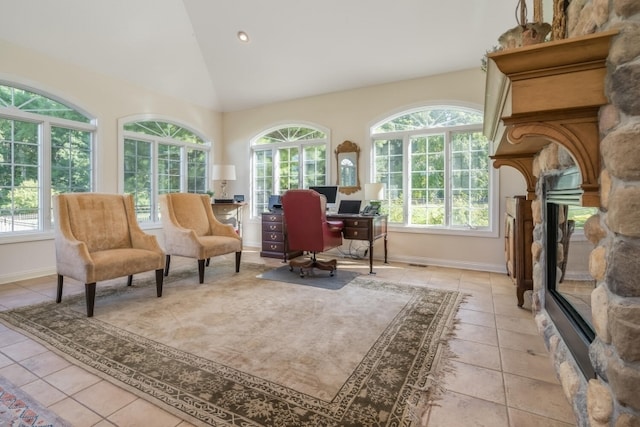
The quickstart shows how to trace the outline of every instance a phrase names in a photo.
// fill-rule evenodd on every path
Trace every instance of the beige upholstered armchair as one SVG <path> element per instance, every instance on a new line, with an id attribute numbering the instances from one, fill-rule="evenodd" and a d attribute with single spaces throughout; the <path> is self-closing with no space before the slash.
<path id="1" fill-rule="evenodd" d="M 67 276 L 85 283 L 87 317 L 93 317 L 96 287 L 96 282 L 124 276 L 128 276 L 128 287 L 132 282 L 132 274 L 156 270 L 156 285 L 158 298 L 162 296 L 164 254 L 155 237 L 144 233 L 139 227 L 134 210 L 132 195 L 89 193 L 74 193 L 54 196 L 55 245 L 58 280 L 56 303 L 62 301 L 63 277 Z"/>
<path id="2" fill-rule="evenodd" d="M 211 257 L 235 252 L 235 271 L 239 272 L 242 249 L 242 240 L 236 232 L 233 226 L 219 222 L 213 214 L 210 197 L 206 195 L 183 193 L 171 193 L 160 196 L 161 218 L 163 223 L 166 257 L 165 276 L 168 275 L 171 255 L 193 258 L 198 259 L 199 283 L 204 283 L 204 276 L 205 260 L 208 266 Z"/>

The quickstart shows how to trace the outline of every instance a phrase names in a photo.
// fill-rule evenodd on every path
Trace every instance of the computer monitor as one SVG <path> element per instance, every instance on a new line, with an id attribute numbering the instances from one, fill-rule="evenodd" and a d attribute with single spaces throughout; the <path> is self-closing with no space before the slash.
<path id="1" fill-rule="evenodd" d="M 313 190 L 325 196 L 327 203 L 327 209 L 331 209 L 335 208 L 336 204 L 338 187 L 336 186 L 310 186 L 309 189 Z"/>
<path id="2" fill-rule="evenodd" d="M 279 195 L 270 195 L 269 197 L 268 206 L 268 210 L 271 212 L 282 209 L 281 196 Z"/>

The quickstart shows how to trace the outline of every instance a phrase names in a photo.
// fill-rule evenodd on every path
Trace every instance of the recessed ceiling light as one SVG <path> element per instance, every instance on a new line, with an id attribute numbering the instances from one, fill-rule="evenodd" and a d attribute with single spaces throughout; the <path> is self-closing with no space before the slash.
<path id="1" fill-rule="evenodd" d="M 249 42 L 249 37 L 247 33 L 243 31 L 238 31 L 237 35 L 238 39 L 242 42 L 247 43 Z"/>

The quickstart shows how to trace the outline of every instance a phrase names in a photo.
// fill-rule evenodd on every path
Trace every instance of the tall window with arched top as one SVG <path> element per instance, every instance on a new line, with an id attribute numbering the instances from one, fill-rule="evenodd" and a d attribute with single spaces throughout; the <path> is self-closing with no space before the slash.
<path id="1" fill-rule="evenodd" d="M 6 83 L 0 83 L 0 236 L 48 231 L 52 229 L 51 199 L 53 194 L 68 192 L 86 192 L 94 190 L 94 146 L 96 127 L 94 119 L 69 103 L 44 93 Z"/>
<path id="2" fill-rule="evenodd" d="M 328 132 L 318 128 L 306 125 L 286 125 L 268 130 L 254 138 L 251 143 L 252 155 L 252 214 L 256 216 L 268 209 L 269 196 L 273 194 L 280 194 L 289 189 L 306 188 L 316 185 L 328 185 L 328 159 L 327 154 Z"/>
<path id="3" fill-rule="evenodd" d="M 173 192 L 206 193 L 209 189 L 209 163 L 211 143 L 195 132 L 181 125 L 164 120 L 145 119 L 145 120 L 125 122 L 123 126 L 123 189 L 125 193 L 133 194 L 138 221 L 149 222 L 158 220 L 158 195 Z"/>
<path id="4" fill-rule="evenodd" d="M 389 222 L 401 225 L 429 229 L 436 229 L 489 231 L 491 226 L 491 202 L 492 176 L 489 159 L 489 142 L 482 134 L 483 112 L 456 106 L 429 106 L 400 113 L 385 120 L 372 127 L 373 181 L 384 183 L 386 188 L 383 209 L 389 216 Z"/>

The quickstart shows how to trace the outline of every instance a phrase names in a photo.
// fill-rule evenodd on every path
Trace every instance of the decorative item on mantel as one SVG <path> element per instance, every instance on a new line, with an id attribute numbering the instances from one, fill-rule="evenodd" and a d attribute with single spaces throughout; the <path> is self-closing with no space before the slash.
<path id="1" fill-rule="evenodd" d="M 551 31 L 551 25 L 547 23 L 542 22 L 542 0 L 534 0 L 534 23 L 527 22 L 527 11 L 526 0 L 518 0 L 518 4 L 516 8 L 516 20 L 518 25 L 502 34 L 499 38 L 498 41 L 502 49 L 510 49 L 543 42 Z"/>
<path id="2" fill-rule="evenodd" d="M 527 22 L 527 11 L 526 0 L 519 0 L 515 10 L 516 16 L 517 26 L 504 32 L 498 39 L 499 44 L 486 51 L 481 61 L 481 70 L 487 72 L 487 55 L 496 52 L 544 42 L 547 38 L 548 34 L 553 30 L 552 39 L 560 38 L 563 33 L 565 24 L 564 11 L 564 0 L 553 0 L 554 4 L 554 26 L 543 22 L 543 11 L 542 0 L 534 0 L 534 22 L 531 23 Z M 557 11 L 559 6 L 562 11 Z"/>

